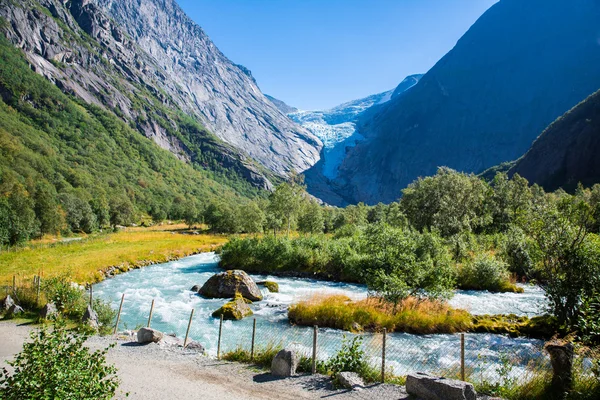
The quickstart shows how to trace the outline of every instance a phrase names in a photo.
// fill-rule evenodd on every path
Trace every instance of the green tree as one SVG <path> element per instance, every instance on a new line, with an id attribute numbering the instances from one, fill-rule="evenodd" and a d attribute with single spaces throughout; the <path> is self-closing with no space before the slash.
<path id="1" fill-rule="evenodd" d="M 122 194 L 123 195 L 116 195 L 110 198 L 109 203 L 110 224 L 114 227 L 118 225 L 127 226 L 132 224 L 135 215 L 135 211 L 133 205 L 130 200 L 127 196 Z"/>
<path id="2" fill-rule="evenodd" d="M 89 203 L 76 195 L 68 193 L 61 193 L 59 197 L 62 207 L 66 214 L 66 221 L 68 226 L 72 232 L 81 232 L 90 233 L 94 231 L 97 227 L 96 215 L 94 213 Z"/>
<path id="3" fill-rule="evenodd" d="M 277 186 L 274 192 L 270 195 L 269 200 L 268 213 L 271 214 L 270 221 L 273 222 L 281 220 L 287 227 L 287 234 L 290 234 L 292 226 L 295 222 L 301 208 L 302 203 L 306 197 L 306 189 L 301 180 L 297 179 L 293 176 L 290 180 Z M 273 225 L 275 231 L 278 229 Z"/>
<path id="4" fill-rule="evenodd" d="M 65 218 L 62 209 L 56 200 L 56 195 L 53 187 L 44 181 L 37 182 L 34 198 L 35 205 L 34 210 L 37 218 L 40 223 L 40 229 L 41 233 L 58 234 L 65 226 Z"/>
<path id="5" fill-rule="evenodd" d="M 304 207 L 303 211 L 299 218 L 298 223 L 298 228 L 301 232 L 306 233 L 322 233 L 325 227 L 323 214 L 322 207 L 315 201 L 309 201 Z"/>
<path id="6" fill-rule="evenodd" d="M 261 233 L 266 222 L 265 212 L 261 209 L 257 203 L 253 201 L 250 201 L 245 204 L 241 206 L 240 214 L 240 218 L 241 230 L 246 233 Z"/>

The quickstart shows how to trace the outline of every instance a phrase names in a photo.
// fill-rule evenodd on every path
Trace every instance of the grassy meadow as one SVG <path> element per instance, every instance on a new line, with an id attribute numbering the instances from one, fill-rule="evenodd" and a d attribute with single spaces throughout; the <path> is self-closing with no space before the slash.
<path id="1" fill-rule="evenodd" d="M 79 283 L 94 282 L 102 279 L 101 271 L 113 266 L 126 266 L 143 265 L 168 261 L 204 251 L 210 251 L 226 242 L 228 236 L 203 234 L 195 235 L 182 234 L 175 232 L 185 229 L 185 225 L 170 225 L 161 227 L 145 228 L 130 228 L 117 232 L 105 233 L 86 236 L 68 241 L 55 240 L 47 237 L 37 241 L 33 241 L 22 247 L 0 252 L 0 285 L 12 284 L 13 275 L 17 277 L 17 282 L 30 280 L 40 272 L 44 278 L 68 273 L 74 281 Z"/>

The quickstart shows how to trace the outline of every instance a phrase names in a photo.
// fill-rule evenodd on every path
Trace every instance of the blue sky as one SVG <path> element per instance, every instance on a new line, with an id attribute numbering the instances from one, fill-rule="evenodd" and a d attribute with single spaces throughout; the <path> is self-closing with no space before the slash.
<path id="1" fill-rule="evenodd" d="M 348 101 L 394 88 L 407 75 L 425 72 L 434 65 L 496 0 L 209 0 L 177 0 L 186 13 L 203 28 L 224 54 L 234 62 L 245 66 L 251 70 L 262 91 L 301 109 L 326 109 Z"/>

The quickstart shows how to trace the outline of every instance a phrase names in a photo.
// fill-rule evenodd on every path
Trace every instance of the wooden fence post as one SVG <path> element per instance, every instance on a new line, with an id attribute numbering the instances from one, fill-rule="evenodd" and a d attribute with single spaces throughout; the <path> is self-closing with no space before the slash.
<path id="1" fill-rule="evenodd" d="M 194 309 L 192 309 L 189 320 L 188 326 L 187 328 L 183 347 L 186 348 L 188 340 L 189 332 L 191 327 L 192 321 L 194 314 Z"/>
<path id="2" fill-rule="evenodd" d="M 316 325 L 314 326 L 313 337 L 313 344 L 312 365 L 312 374 L 316 374 L 316 370 L 317 352 L 317 348 L 318 330 L 318 326 Z"/>
<path id="3" fill-rule="evenodd" d="M 39 275 L 37 278 L 37 282 L 36 299 L 36 304 L 39 308 L 40 305 L 39 302 L 40 298 L 41 282 L 41 278 Z"/>
<path id="4" fill-rule="evenodd" d="M 13 275 L 13 284 L 12 289 L 13 291 L 13 295 L 16 296 L 16 275 Z"/>
<path id="5" fill-rule="evenodd" d="M 465 370 L 465 337 L 464 333 L 461 333 L 461 380 L 465 382 L 466 377 Z"/>
<path id="6" fill-rule="evenodd" d="M 251 346 L 251 355 L 250 360 L 253 361 L 254 357 L 255 342 L 256 324 L 256 318 L 254 318 L 253 325 L 252 337 Z"/>
<path id="7" fill-rule="evenodd" d="M 89 288 L 89 304 L 93 309 L 93 287 L 90 283 Z"/>
<path id="8" fill-rule="evenodd" d="M 123 292 L 118 313 L 115 326 L 114 329 L 113 334 L 116 334 L 117 332 L 118 327 L 122 310 L 125 294 Z"/>
<path id="9" fill-rule="evenodd" d="M 151 307 L 148 320 L 147 327 L 150 328 L 151 326 L 151 322 L 153 314 L 154 305 L 155 303 L 155 299 L 153 299 L 151 305 Z"/>
<path id="10" fill-rule="evenodd" d="M 218 359 L 220 359 L 221 345 L 222 330 L 223 322 L 223 314 L 221 314 L 220 319 L 219 332 L 218 339 L 217 358 Z"/>
<path id="11" fill-rule="evenodd" d="M 381 378 L 381 382 L 384 383 L 385 381 L 385 372 L 386 352 L 386 351 L 387 329 L 385 327 L 383 330 L 382 351 L 382 357 Z"/>

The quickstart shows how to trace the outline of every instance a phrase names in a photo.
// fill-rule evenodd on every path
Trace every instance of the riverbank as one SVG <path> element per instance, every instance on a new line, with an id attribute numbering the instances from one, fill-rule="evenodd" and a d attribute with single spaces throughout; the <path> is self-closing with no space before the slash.
<path id="1" fill-rule="evenodd" d="M 129 228 L 114 232 L 90 236 L 77 240 L 34 243 L 24 247 L 0 252 L 0 285 L 12 284 L 13 275 L 17 277 L 17 284 L 31 281 L 35 275 L 41 274 L 46 277 L 68 274 L 72 280 L 78 283 L 95 283 L 101 281 L 108 275 L 115 274 L 144 266 L 171 261 L 203 252 L 211 251 L 227 242 L 228 236 L 201 234 L 182 234 L 179 225 L 167 226 L 159 231 L 159 227 L 147 228 Z"/>

